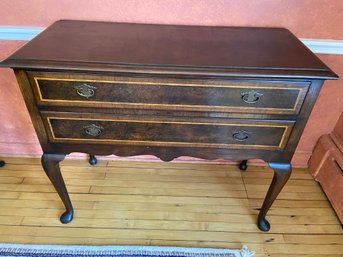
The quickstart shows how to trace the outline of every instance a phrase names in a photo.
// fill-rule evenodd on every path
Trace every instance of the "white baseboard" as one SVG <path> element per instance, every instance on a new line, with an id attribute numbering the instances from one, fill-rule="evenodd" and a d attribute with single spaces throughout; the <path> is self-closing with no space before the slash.
<path id="1" fill-rule="evenodd" d="M 343 53 L 343 40 L 337 40 L 317 39 L 301 39 L 302 42 L 313 52 L 319 54 L 333 54 L 342 55 Z"/>
<path id="2" fill-rule="evenodd" d="M 34 27 L 18 26 L 0 26 L 0 40 L 22 40 L 26 41 L 30 40 L 36 36 L 45 29 L 43 28 Z"/>

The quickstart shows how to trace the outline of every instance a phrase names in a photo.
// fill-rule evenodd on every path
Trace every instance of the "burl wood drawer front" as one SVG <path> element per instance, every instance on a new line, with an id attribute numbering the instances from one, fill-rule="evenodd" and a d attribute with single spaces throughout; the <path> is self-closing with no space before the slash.
<path id="1" fill-rule="evenodd" d="M 279 122 L 271 121 L 234 120 L 230 121 L 185 121 L 155 120 L 113 119 L 77 118 L 48 116 L 44 118 L 47 128 L 48 126 L 50 141 L 56 142 L 92 143 L 101 144 L 118 144 L 160 146 L 189 147 L 228 148 L 271 149 L 283 149 L 287 142 L 290 133 L 294 124 L 292 121 Z"/>
<path id="2" fill-rule="evenodd" d="M 217 81 L 211 80 L 182 80 L 170 79 L 114 77 L 70 75 L 62 74 L 41 74 L 31 73 L 30 75 L 38 104 L 43 105 L 68 106 L 99 107 L 134 108 L 145 109 L 201 111 L 237 112 L 256 113 L 297 114 L 299 111 L 309 86 L 309 82 L 268 81 L 248 80 Z"/>

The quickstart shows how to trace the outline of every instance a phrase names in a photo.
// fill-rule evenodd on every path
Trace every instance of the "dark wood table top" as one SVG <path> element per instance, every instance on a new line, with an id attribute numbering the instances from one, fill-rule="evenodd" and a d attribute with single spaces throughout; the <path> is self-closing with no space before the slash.
<path id="1" fill-rule="evenodd" d="M 333 79 L 338 76 L 333 72 L 289 31 L 281 28 L 223 27 L 139 24 L 61 20 L 56 22 L 2 63 L 1 66 L 37 68 L 51 67 L 89 69 L 93 66 L 121 67 L 125 66 L 150 68 L 185 69 L 191 70 L 195 68 L 215 71 L 234 73 L 238 70 L 244 71 L 252 76 L 267 76 L 277 73 L 289 76 L 296 74 L 305 77 L 316 77 Z"/>

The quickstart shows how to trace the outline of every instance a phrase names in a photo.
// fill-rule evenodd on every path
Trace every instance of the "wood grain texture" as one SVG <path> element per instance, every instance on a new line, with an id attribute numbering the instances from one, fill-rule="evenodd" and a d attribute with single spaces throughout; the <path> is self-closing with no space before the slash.
<path id="1" fill-rule="evenodd" d="M 269 213 L 268 218 L 273 225 L 269 234 L 260 232 L 255 225 L 259 207 L 263 198 L 258 196 L 257 192 L 266 192 L 261 186 L 268 187 L 273 174 L 268 168 L 249 166 L 247 172 L 241 173 L 237 167 L 228 165 L 190 164 L 180 163 L 111 161 L 99 160 L 100 166 L 90 166 L 86 160 L 67 159 L 61 162 L 61 169 L 68 184 L 73 187 L 88 186 L 92 188 L 89 193 L 69 192 L 76 209 L 77 219 L 67 225 L 61 225 L 57 217 L 63 210 L 63 206 L 49 181 L 45 176 L 38 159 L 5 158 L 7 165 L 1 169 L 0 184 L 9 183 L 14 187 L 6 188 L 0 187 L 0 240 L 5 243 L 66 244 L 81 244 L 95 245 L 116 244 L 133 245 L 161 245 L 190 247 L 239 248 L 245 243 L 256 252 L 256 256 L 285 257 L 303 256 L 308 257 L 340 257 L 343 247 L 342 228 L 319 185 L 313 180 L 307 170 L 294 168 L 292 176 L 284 189 L 285 195 L 284 199 L 277 199 Z M 306 200 L 302 197 L 303 191 L 311 192 Z M 215 193 L 223 190 L 227 192 L 227 196 Z M 288 197 L 289 194 L 298 194 L 296 198 Z M 323 195 L 322 199 L 318 200 L 316 194 Z M 49 192 L 44 191 L 45 187 L 50 188 Z M 152 190 L 166 188 L 166 191 Z M 208 196 L 200 192 L 209 192 Z M 18 183 L 17 178 L 24 183 Z M 12 183 L 8 178 L 13 177 Z M 187 194 L 186 188 L 192 195 Z"/>

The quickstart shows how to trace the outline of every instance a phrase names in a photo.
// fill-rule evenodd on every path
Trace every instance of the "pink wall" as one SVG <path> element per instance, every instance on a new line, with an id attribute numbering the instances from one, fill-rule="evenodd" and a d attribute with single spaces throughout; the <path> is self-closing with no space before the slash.
<path id="1" fill-rule="evenodd" d="M 343 0 L 261 0 L 257 1 L 245 0 L 163 0 L 103 0 L 99 1 L 85 0 L 25 0 L 0 0 L 0 26 L 6 25 L 17 26 L 45 27 L 57 20 L 62 19 L 117 21 L 150 23 L 185 24 L 248 26 L 286 27 L 299 37 L 304 38 L 329 39 L 343 39 Z M 3 123 L 0 127 L 0 155 L 39 155 L 41 151 L 31 123 L 13 74 L 9 69 L 0 69 L 0 119 Z M 300 166 L 307 166 L 307 162 L 313 148 L 319 136 L 330 132 L 343 109 L 342 81 L 330 81 L 325 84 L 293 159 L 293 164 Z M 343 78 L 343 56 L 333 55 L 323 55 L 318 56 Z M 26 42 L 12 41 L 0 41 L 0 59 L 3 59 Z"/>
<path id="2" fill-rule="evenodd" d="M 26 107 L 15 78 L 13 71 L 9 69 L 0 69 L 0 109 L 1 107 L 0 118 L 1 123 L 0 130 L 0 155 L 29 155 L 33 154 L 36 155 L 42 153 L 36 136 Z M 0 41 L 0 59 L 3 59 L 24 43 L 21 41 Z"/>
<path id="3" fill-rule="evenodd" d="M 250 0 L 97 0 L 24 0 L 0 0 L 0 25 L 40 26 L 45 27 L 58 19 L 69 19 L 115 21 L 150 23 L 187 24 L 223 25 L 240 26 L 279 26 L 289 28 L 299 37 L 314 38 L 326 38 L 343 39 L 343 1 L 339 0 L 260 0 L 256 1 Z"/>

